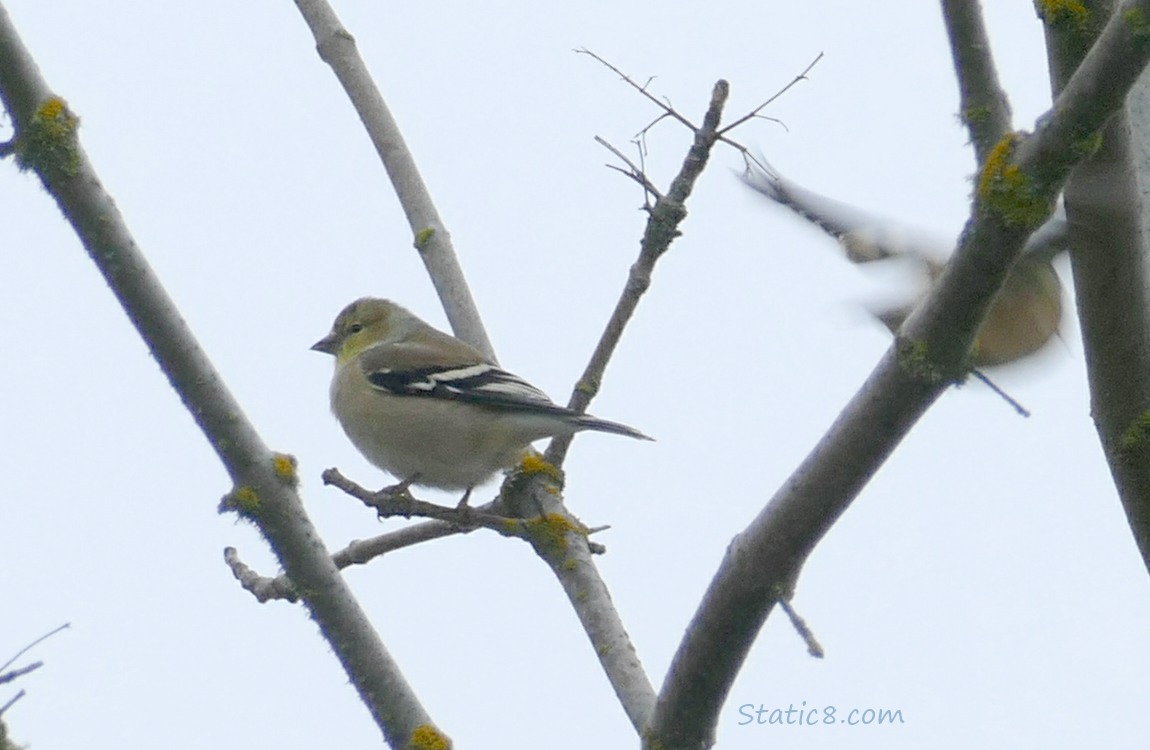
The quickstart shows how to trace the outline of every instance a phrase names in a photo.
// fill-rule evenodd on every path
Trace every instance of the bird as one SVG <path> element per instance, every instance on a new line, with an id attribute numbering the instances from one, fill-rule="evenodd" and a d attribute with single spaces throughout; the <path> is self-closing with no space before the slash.
<path id="1" fill-rule="evenodd" d="M 348 304 L 337 316 L 329 333 L 310 348 L 335 357 L 335 370 L 330 389 L 330 408 L 351 442 L 368 461 L 397 478 L 399 483 L 380 492 L 405 492 L 411 485 L 465 491 L 458 507 L 465 507 L 473 489 L 501 471 L 514 467 L 535 440 L 587 430 L 612 433 L 642 440 L 652 439 L 637 429 L 558 406 L 541 390 L 504 369 L 468 343 L 437 329 L 397 303 L 387 299 L 365 297 Z"/>
<path id="2" fill-rule="evenodd" d="M 1019 361 L 1042 350 L 1058 333 L 1063 315 L 1061 282 L 1052 264 L 1053 258 L 1067 248 L 1068 226 L 1064 208 L 1060 204 L 1054 216 L 1032 235 L 992 303 L 976 336 L 969 362 L 972 369 L 995 367 Z M 838 241 L 851 262 L 862 264 L 900 257 L 913 258 L 921 264 L 932 283 L 937 280 L 944 266 L 945 245 L 924 240 L 921 234 L 903 230 L 869 216 L 860 210 L 806 189 L 783 177 L 761 159 L 748 159 L 742 178 L 744 183 L 772 201 L 789 209 L 820 228 Z M 909 304 L 870 311 L 894 334 L 921 300 L 920 296 Z"/>

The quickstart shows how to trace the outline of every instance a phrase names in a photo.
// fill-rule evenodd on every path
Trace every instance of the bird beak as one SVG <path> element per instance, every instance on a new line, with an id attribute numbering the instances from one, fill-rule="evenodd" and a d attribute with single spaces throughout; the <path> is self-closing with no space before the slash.
<path id="1" fill-rule="evenodd" d="M 310 349 L 316 351 L 329 354 L 335 356 L 337 349 L 336 333 L 332 332 L 311 346 Z"/>

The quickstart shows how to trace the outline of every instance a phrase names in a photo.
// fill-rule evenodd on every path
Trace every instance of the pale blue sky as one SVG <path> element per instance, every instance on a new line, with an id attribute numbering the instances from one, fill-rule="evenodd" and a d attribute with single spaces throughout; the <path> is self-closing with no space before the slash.
<path id="1" fill-rule="evenodd" d="M 958 93 L 936 3 L 727 2 L 708 5 L 583 2 L 578 9 L 545 4 L 336 3 L 411 145 L 450 231 L 503 364 L 565 401 L 620 290 L 642 232 L 641 194 L 591 139 L 598 134 L 621 147 L 658 112 L 576 47 L 592 48 L 697 120 L 718 77 L 731 81 L 730 120 L 772 94 L 824 51 L 809 79 L 769 109 L 788 129 L 760 121 L 736 132 L 796 182 L 950 238 L 964 223 L 973 161 L 956 117 Z M 380 735 L 301 606 L 256 603 L 232 581 L 220 551 L 230 544 L 265 574 L 276 567 L 254 530 L 214 511 L 229 481 L 48 196 L 9 163 L 0 164 L 0 322 L 11 352 L 0 367 L 4 445 L 0 485 L 6 578 L 0 657 L 65 620 L 74 628 L 35 650 L 47 666 L 21 681 L 29 694 L 5 716 L 16 739 L 40 747 L 378 747 Z M 828 651 L 813 661 L 783 619 L 773 616 L 752 653 L 718 728 L 721 748 L 1142 747 L 1150 702 L 1147 581 L 1092 430 L 1077 325 L 1068 312 L 1063 337 L 1034 364 L 996 376 L 1035 415 L 1026 421 L 977 383 L 944 395 L 810 558 L 794 601 Z M 318 479 L 333 464 L 368 486 L 388 481 L 354 452 L 326 408 L 330 360 L 308 350 L 344 303 L 364 293 L 391 297 L 440 324 L 443 320 L 385 176 L 349 105 L 291 3 L 5 2 L 48 81 L 82 117 L 82 141 L 144 251 L 268 444 L 299 457 L 305 502 L 332 549 L 390 528 Z M 683 236 L 664 259 L 591 411 L 638 427 L 658 439 L 649 445 L 595 434 L 579 437 L 568 463 L 568 506 L 590 525 L 610 524 L 601 569 L 656 685 L 725 547 L 802 459 L 881 356 L 890 339 L 859 307 L 888 281 L 847 265 L 827 238 L 748 193 L 731 174 L 738 156 L 720 148 L 691 200 Z M 347 575 L 436 722 L 463 748 L 636 746 L 634 735 L 558 585 L 525 545 L 481 532 L 404 551 Z M 1017 127 L 1029 127 L 1050 102 L 1040 26 L 1029 3 L 994 3 L 988 22 Z M 894 727 L 739 727 L 739 704 L 798 705 L 901 709 L 907 723 Z M 684 157 L 688 133 L 664 122 L 648 135 L 650 177 L 664 186 Z"/>

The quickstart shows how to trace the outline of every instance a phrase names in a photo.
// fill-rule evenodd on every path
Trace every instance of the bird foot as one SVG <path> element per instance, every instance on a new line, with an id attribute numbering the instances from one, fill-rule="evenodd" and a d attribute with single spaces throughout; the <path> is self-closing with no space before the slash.
<path id="1" fill-rule="evenodd" d="M 405 501 L 409 501 L 414 499 L 409 490 L 411 483 L 409 480 L 392 485 L 386 486 L 374 493 L 375 498 L 382 500 Z"/>
<path id="2" fill-rule="evenodd" d="M 380 519 L 397 515 L 410 518 L 412 507 L 416 501 L 409 491 L 411 480 L 407 480 L 396 484 L 384 487 L 372 494 L 370 505 L 375 508 Z"/>

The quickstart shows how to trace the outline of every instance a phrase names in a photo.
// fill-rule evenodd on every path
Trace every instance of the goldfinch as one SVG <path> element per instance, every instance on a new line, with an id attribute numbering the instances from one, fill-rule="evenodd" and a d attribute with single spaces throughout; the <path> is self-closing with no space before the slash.
<path id="1" fill-rule="evenodd" d="M 1064 210 L 1060 207 L 1056 215 L 1030 238 L 1021 256 L 1012 268 L 979 329 L 970 359 L 970 365 L 975 368 L 999 366 L 1020 360 L 1043 349 L 1058 333 L 1062 317 L 1062 294 L 1060 280 L 1051 263 L 1053 257 L 1066 248 L 1068 228 Z M 914 258 L 921 263 L 932 282 L 941 274 L 946 248 L 919 235 L 893 227 L 854 208 L 808 190 L 757 164 L 749 163 L 742 179 L 746 184 L 776 203 L 786 207 L 822 229 L 838 241 L 852 263 L 867 263 L 901 256 Z M 912 304 L 872 312 L 893 334 L 918 304 L 916 299 Z"/>
<path id="2" fill-rule="evenodd" d="M 386 299 L 362 298 L 342 309 L 328 334 L 310 348 L 336 357 L 330 392 L 331 409 L 355 447 L 373 464 L 401 480 L 393 489 L 405 489 L 412 485 L 466 491 L 459 505 L 465 505 L 472 489 L 515 464 L 534 440 L 591 429 L 650 441 L 648 436 L 628 426 L 592 417 L 555 404 L 542 391 L 496 365 L 474 347 L 431 326 L 400 305 Z"/>

